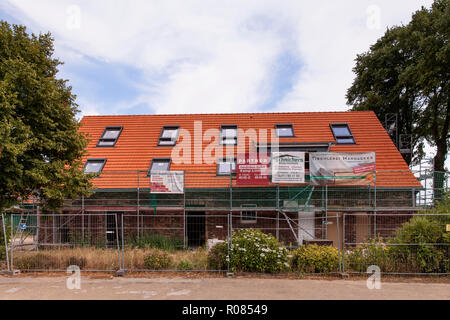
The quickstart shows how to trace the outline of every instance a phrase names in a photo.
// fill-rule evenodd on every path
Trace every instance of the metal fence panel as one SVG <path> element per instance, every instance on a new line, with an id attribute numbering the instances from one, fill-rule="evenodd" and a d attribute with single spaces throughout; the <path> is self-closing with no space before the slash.
<path id="1" fill-rule="evenodd" d="M 371 214 L 344 214 L 344 253 L 343 270 L 352 273 L 366 273 L 369 266 L 374 265 L 378 266 L 382 273 L 395 274 L 450 274 L 450 242 L 444 239 L 425 240 L 433 238 L 433 234 L 444 234 L 450 223 L 450 214 L 425 214 L 373 213 Z M 414 220 L 421 219 L 417 223 L 421 224 L 422 231 L 412 230 L 408 223 Z M 402 233 L 398 233 L 400 229 L 404 229 Z"/>
<path id="2" fill-rule="evenodd" d="M 405 228 L 405 223 L 422 217 L 426 221 L 433 221 L 431 232 L 436 229 L 443 234 L 450 224 L 450 214 L 370 213 L 347 213 L 340 215 L 333 212 L 267 212 L 254 210 L 222 214 L 202 212 L 198 209 L 177 214 L 133 214 L 101 212 L 78 214 L 42 214 L 31 219 L 25 214 L 12 214 L 8 232 L 11 236 L 10 244 L 3 244 L 9 254 L 10 270 L 35 271 L 65 271 L 69 265 L 77 265 L 84 271 L 115 271 L 122 269 L 129 271 L 153 271 L 157 270 L 176 271 L 229 271 L 229 265 L 210 267 L 207 260 L 210 247 L 231 239 L 233 231 L 253 228 L 274 236 L 289 249 L 308 244 L 333 245 L 339 249 L 339 270 L 351 273 L 366 273 L 369 265 L 378 265 L 383 273 L 402 274 L 450 274 L 450 243 L 445 237 L 439 242 L 428 243 L 417 238 L 410 241 L 394 241 L 399 229 Z M 232 242 L 228 241 L 225 252 L 230 257 Z"/>
<path id="3" fill-rule="evenodd" d="M 229 215 L 210 214 L 195 212 L 190 212 L 183 214 L 134 215 L 126 214 L 122 215 L 122 269 L 129 271 L 153 271 L 157 270 L 164 271 L 186 270 L 205 271 L 219 271 L 205 268 L 208 251 L 213 245 L 226 241 L 230 236 Z"/>
<path id="4" fill-rule="evenodd" d="M 7 226 L 7 221 L 4 215 L 4 214 L 1 215 L 0 226 L 0 241 L 0 254 L 0 270 L 2 270 L 6 267 L 9 272 L 10 270 L 9 249 L 8 241 Z"/>
<path id="5" fill-rule="evenodd" d="M 114 271 L 120 269 L 120 251 L 118 233 L 117 214 L 97 213 L 95 214 L 41 214 L 35 219 L 28 219 L 23 215 L 11 215 L 12 221 L 19 219 L 18 225 L 11 224 L 11 262 L 12 270 L 35 271 L 66 271 L 68 266 L 75 265 L 84 271 Z M 33 224 L 27 224 L 30 220 Z"/>

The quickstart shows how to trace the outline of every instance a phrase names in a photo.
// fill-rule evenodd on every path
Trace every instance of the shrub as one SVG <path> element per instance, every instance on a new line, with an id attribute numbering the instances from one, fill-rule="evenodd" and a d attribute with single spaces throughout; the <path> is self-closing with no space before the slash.
<path id="1" fill-rule="evenodd" d="M 182 260 L 178 263 L 177 268 L 179 270 L 193 270 L 194 268 L 194 263 L 189 260 Z"/>
<path id="2" fill-rule="evenodd" d="M 272 273 L 281 271 L 287 269 L 289 266 L 287 259 L 288 252 L 286 248 L 282 247 L 276 238 L 271 235 L 266 234 L 259 230 L 253 229 L 243 229 L 245 230 L 234 231 L 232 237 L 232 244 L 230 247 L 230 268 L 234 271 L 261 272 L 267 272 Z"/>
<path id="3" fill-rule="evenodd" d="M 301 247 L 297 249 L 292 253 L 293 257 L 291 262 L 293 270 L 304 273 L 328 273 L 339 270 L 339 253 L 337 248 L 330 246 L 320 246 L 316 244 L 311 245 L 306 245 Z"/>
<path id="4" fill-rule="evenodd" d="M 359 272 L 366 272 L 368 267 L 374 265 L 380 267 L 381 271 L 386 272 L 392 272 L 398 270 L 399 261 L 395 261 L 391 255 L 391 251 L 392 247 L 384 244 L 376 240 L 372 241 L 372 243 L 366 246 L 358 246 L 350 250 L 345 253 L 345 258 L 346 268 L 349 268 L 354 271 Z"/>
<path id="5" fill-rule="evenodd" d="M 450 272 L 450 261 L 449 250 L 450 236 L 445 230 L 445 225 L 450 222 L 450 216 L 418 216 L 414 217 L 408 222 L 403 224 L 402 228 L 397 230 L 395 236 L 391 242 L 396 245 L 391 247 L 391 252 L 392 258 L 402 262 L 410 271 L 430 273 L 434 272 L 439 273 L 443 273 Z"/>
<path id="6" fill-rule="evenodd" d="M 228 242 L 223 242 L 225 243 L 221 243 L 214 245 L 208 253 L 207 260 L 208 268 L 212 270 L 223 270 L 227 269 L 228 264 L 227 260 L 228 250 Z"/>
<path id="7" fill-rule="evenodd" d="M 145 254 L 144 259 L 144 266 L 149 269 L 159 270 L 164 269 L 168 269 L 168 268 L 172 263 L 172 259 L 167 252 L 161 250 L 157 250 L 155 249 Z"/>

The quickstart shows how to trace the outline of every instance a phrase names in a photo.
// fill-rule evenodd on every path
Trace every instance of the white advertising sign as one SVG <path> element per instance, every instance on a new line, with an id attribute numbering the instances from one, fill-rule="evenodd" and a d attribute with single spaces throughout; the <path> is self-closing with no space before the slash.
<path id="1" fill-rule="evenodd" d="M 296 151 L 281 151 L 279 152 L 272 152 L 272 183 L 305 183 L 305 153 Z"/>
<path id="2" fill-rule="evenodd" d="M 151 179 L 150 183 L 151 193 L 184 193 L 184 171 L 167 171 L 165 172 L 157 172 L 151 173 Z"/>
<path id="3" fill-rule="evenodd" d="M 310 153 L 309 157 L 310 161 L 310 169 L 311 185 L 370 185 L 374 183 L 375 179 L 376 167 L 375 152 L 357 153 L 352 153 L 319 152 L 315 153 Z"/>

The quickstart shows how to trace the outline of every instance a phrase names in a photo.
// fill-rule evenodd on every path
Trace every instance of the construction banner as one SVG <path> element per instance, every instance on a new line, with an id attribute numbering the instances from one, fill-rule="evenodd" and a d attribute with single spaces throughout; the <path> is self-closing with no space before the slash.
<path id="1" fill-rule="evenodd" d="M 244 154 L 238 154 L 237 157 L 236 184 L 239 185 L 254 185 L 263 186 L 269 184 L 269 165 L 270 159 L 268 153 L 246 153 Z"/>
<path id="2" fill-rule="evenodd" d="M 322 152 L 309 153 L 310 161 L 310 177 L 311 185 L 329 185 L 333 186 L 362 185 L 370 185 L 374 183 L 376 167 L 375 152 L 359 153 L 344 153 Z"/>
<path id="3" fill-rule="evenodd" d="M 151 178 L 150 185 L 151 193 L 173 193 L 180 194 L 184 193 L 184 171 L 162 171 L 158 172 L 151 173 Z"/>
<path id="4" fill-rule="evenodd" d="M 305 183 L 305 152 L 300 152 L 286 151 L 284 152 L 272 152 L 272 183 Z"/>

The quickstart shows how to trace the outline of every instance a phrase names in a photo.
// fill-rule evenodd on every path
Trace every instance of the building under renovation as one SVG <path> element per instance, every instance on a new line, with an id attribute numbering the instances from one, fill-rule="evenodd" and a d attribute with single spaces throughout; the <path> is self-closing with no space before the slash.
<path id="1" fill-rule="evenodd" d="M 38 237 L 40 242 L 65 243 L 73 233 L 73 226 L 82 227 L 83 234 L 93 235 L 92 224 L 96 226 L 95 233 L 113 244 L 120 238 L 153 233 L 159 233 L 178 238 L 187 246 L 201 246 L 211 239 L 224 240 L 230 229 L 257 228 L 272 234 L 285 243 L 299 245 L 309 242 L 325 242 L 337 245 L 339 241 L 358 242 L 358 237 L 370 234 L 382 236 L 394 230 L 382 227 L 398 213 L 398 220 L 407 221 L 408 215 L 425 206 L 420 197 L 423 187 L 406 163 L 391 138 L 373 112 L 352 112 L 266 113 L 85 116 L 82 120 L 81 131 L 87 134 L 90 140 L 85 160 L 84 172 L 99 174 L 93 179 L 94 191 L 90 197 L 67 200 L 62 210 L 64 214 L 51 219 L 38 219 L 38 225 L 43 226 Z M 367 221 L 358 228 L 358 221 L 343 221 L 339 219 L 344 213 L 361 213 L 351 218 Z"/>

